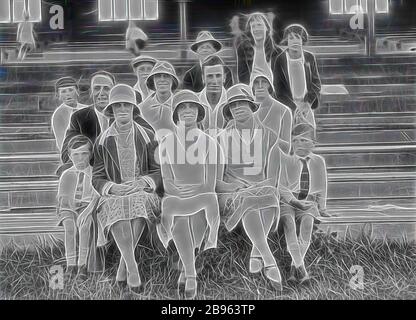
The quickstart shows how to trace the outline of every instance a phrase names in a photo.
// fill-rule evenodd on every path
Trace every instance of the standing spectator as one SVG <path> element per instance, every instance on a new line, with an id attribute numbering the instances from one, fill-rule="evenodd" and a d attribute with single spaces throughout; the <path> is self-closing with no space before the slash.
<path id="1" fill-rule="evenodd" d="M 33 28 L 34 28 L 34 23 L 29 21 L 30 17 L 28 11 L 24 10 L 23 17 L 24 21 L 20 22 L 18 26 L 17 35 L 17 41 L 20 45 L 20 47 L 17 59 L 20 60 L 24 60 L 28 52 L 36 48 L 35 36 Z"/>
<path id="2" fill-rule="evenodd" d="M 93 104 L 74 113 L 70 119 L 70 124 L 66 134 L 61 153 L 61 159 L 63 164 L 70 162 L 68 154 L 67 145 L 72 138 L 77 135 L 83 135 L 89 138 L 93 144 L 94 144 L 97 137 L 108 128 L 110 120 L 103 113 L 103 111 L 108 104 L 110 91 L 115 84 L 115 79 L 113 75 L 104 71 L 100 71 L 92 75 L 91 80 L 91 93 Z"/>
<path id="3" fill-rule="evenodd" d="M 104 236 L 98 246 L 104 246 L 111 232 L 121 254 L 121 258 L 116 280 L 120 282 L 126 281 L 130 289 L 136 293 L 140 292 L 143 288 L 137 264 L 135 260 L 134 250 L 140 239 L 148 220 L 154 218 L 154 214 L 160 209 L 160 199 L 155 193 L 161 186 L 160 168 L 155 159 L 157 144 L 152 131 L 135 123 L 133 113 L 140 113 L 136 103 L 136 97 L 134 89 L 127 85 L 118 84 L 111 91 L 108 105 L 104 110 L 104 114 L 109 118 L 114 117 L 114 121 L 106 131 L 102 133 L 94 148 L 93 186 L 102 197 L 98 206 L 97 219 L 104 232 Z"/>
<path id="4" fill-rule="evenodd" d="M 255 12 L 249 15 L 246 24 L 245 33 L 240 42 L 236 48 L 237 62 L 237 70 L 239 82 L 249 85 L 250 83 L 250 76 L 253 71 L 257 69 L 262 71 L 268 78 L 273 80 L 274 75 L 270 66 L 274 58 L 281 54 L 281 49 L 276 46 L 273 39 L 273 30 L 267 17 L 262 13 Z"/>
<path id="5" fill-rule="evenodd" d="M 284 153 L 288 154 L 290 151 L 291 140 L 292 118 L 291 110 L 289 108 L 273 98 L 272 96 L 274 93 L 271 79 L 268 79 L 264 74 L 253 72 L 251 78 L 251 87 L 255 98 L 255 102 L 259 104 L 259 109 L 256 113 L 256 115 L 263 124 L 265 126 L 273 131 L 277 135 L 279 146 Z"/>
<path id="6" fill-rule="evenodd" d="M 52 128 L 55 138 L 57 147 L 61 152 L 64 141 L 66 133 L 70 123 L 71 116 L 75 111 L 83 109 L 88 106 L 78 103 L 79 95 L 79 91 L 77 82 L 73 78 L 69 77 L 64 77 L 56 81 L 55 88 L 55 92 L 61 103 L 61 104 L 54 112 L 52 116 Z"/>
<path id="7" fill-rule="evenodd" d="M 135 73 L 137 78 L 137 82 L 133 88 L 139 95 L 143 101 L 147 99 L 147 97 L 153 93 L 153 91 L 149 90 L 146 84 L 147 77 L 149 76 L 153 68 L 157 61 L 157 60 L 151 57 L 147 56 L 139 56 L 132 60 L 131 65 Z M 139 103 L 142 101 L 138 102 Z"/>
<path id="8" fill-rule="evenodd" d="M 282 44 L 288 47 L 273 63 L 272 67 L 274 75 L 274 86 L 278 100 L 289 107 L 293 111 L 294 115 L 293 120 L 295 124 L 307 122 L 316 127 L 315 119 L 313 110 L 317 109 L 319 105 L 321 87 L 321 83 L 316 60 L 314 55 L 303 48 L 308 41 L 309 36 L 307 30 L 302 26 L 298 24 L 294 24 L 285 28 Z"/>
<path id="9" fill-rule="evenodd" d="M 202 72 L 205 88 L 199 93 L 199 98 L 202 104 L 207 107 L 205 119 L 203 123 L 204 130 L 211 129 L 222 129 L 226 125 L 223 117 L 222 110 L 227 101 L 227 93 L 224 87 L 225 81 L 225 65 L 221 58 L 215 55 L 214 55 L 207 58 L 202 65 Z"/>
<path id="10" fill-rule="evenodd" d="M 132 20 L 129 20 L 129 24 L 127 29 L 125 38 L 126 44 L 126 49 L 132 53 L 133 55 L 138 56 L 140 55 L 142 49 L 146 46 L 148 39 L 147 35 L 145 34 L 141 28 L 137 27 L 136 23 Z"/>
<path id="11" fill-rule="evenodd" d="M 215 39 L 209 31 L 201 31 L 198 35 L 196 41 L 192 45 L 190 49 L 198 55 L 199 61 L 190 69 L 185 73 L 183 80 L 183 88 L 188 89 L 195 92 L 200 92 L 204 88 L 202 72 L 202 65 L 204 60 L 211 55 L 218 53 L 222 49 L 222 45 L 219 41 Z M 226 89 L 233 85 L 233 79 L 231 70 L 227 67 L 224 67 L 225 71 L 225 85 L 224 85 Z"/>
<path id="12" fill-rule="evenodd" d="M 154 91 L 140 106 L 140 110 L 142 113 L 143 117 L 150 125 L 156 133 L 159 140 L 164 134 L 173 132 L 174 126 L 172 119 L 172 100 L 173 94 L 180 84 L 174 68 L 170 63 L 162 61 L 158 61 L 152 70 L 146 81 L 148 89 Z"/>

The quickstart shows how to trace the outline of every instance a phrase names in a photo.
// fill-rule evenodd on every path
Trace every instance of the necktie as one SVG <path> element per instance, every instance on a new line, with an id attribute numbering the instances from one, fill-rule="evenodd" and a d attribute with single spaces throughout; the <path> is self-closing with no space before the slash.
<path id="1" fill-rule="evenodd" d="M 309 175 L 309 170 L 307 164 L 307 159 L 300 159 L 300 160 L 302 163 L 302 168 L 300 180 L 300 191 L 298 197 L 299 200 L 305 200 L 307 197 L 309 193 L 310 186 L 309 179 L 310 173 Z"/>
<path id="2" fill-rule="evenodd" d="M 76 186 L 75 199 L 75 203 L 78 207 L 81 203 L 83 194 L 83 188 L 84 176 L 85 176 L 84 172 L 80 172 L 78 176 L 77 187 Z"/>

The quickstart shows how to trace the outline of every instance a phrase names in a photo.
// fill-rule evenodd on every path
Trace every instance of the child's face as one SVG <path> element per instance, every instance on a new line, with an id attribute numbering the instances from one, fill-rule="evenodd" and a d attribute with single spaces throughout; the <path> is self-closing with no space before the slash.
<path id="1" fill-rule="evenodd" d="M 73 86 L 69 86 L 71 87 L 63 87 L 58 89 L 58 91 L 59 99 L 64 103 L 69 106 L 74 106 L 77 104 L 78 100 L 78 93 L 75 87 Z"/>
<path id="2" fill-rule="evenodd" d="M 294 137 L 292 142 L 295 155 L 296 155 L 302 158 L 306 157 L 313 151 L 315 144 L 312 133 L 305 133 L 305 134 Z"/>
<path id="3" fill-rule="evenodd" d="M 88 145 L 87 144 L 75 149 L 70 149 L 70 158 L 74 165 L 77 170 L 82 170 L 86 169 L 89 165 L 91 154 L 91 152 Z"/>

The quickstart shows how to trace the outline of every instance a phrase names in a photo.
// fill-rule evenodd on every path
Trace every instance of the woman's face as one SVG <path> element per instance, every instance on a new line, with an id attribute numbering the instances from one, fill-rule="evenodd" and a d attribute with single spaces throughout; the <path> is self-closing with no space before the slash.
<path id="1" fill-rule="evenodd" d="M 258 77 L 254 80 L 253 85 L 253 91 L 257 100 L 262 100 L 268 96 L 269 96 L 270 84 L 268 80 L 266 78 L 262 77 Z"/>
<path id="2" fill-rule="evenodd" d="M 266 26 L 264 22 L 261 18 L 257 17 L 259 18 L 254 18 L 250 23 L 251 33 L 256 43 L 264 40 L 266 38 L 266 34 L 267 30 Z"/>
<path id="3" fill-rule="evenodd" d="M 216 50 L 213 44 L 212 43 L 207 41 L 207 42 L 202 43 L 198 46 L 197 51 L 197 53 L 201 60 L 205 59 L 207 57 L 216 53 Z"/>
<path id="4" fill-rule="evenodd" d="M 240 101 L 233 103 L 230 107 L 230 111 L 234 119 L 238 122 L 244 122 L 251 118 L 253 115 L 252 109 L 251 109 L 248 101 Z"/>
<path id="5" fill-rule="evenodd" d="M 145 83 L 146 80 L 152 70 L 154 65 L 152 63 L 148 62 L 144 62 L 137 66 L 136 70 L 136 75 L 139 80 L 141 83 Z"/>
<path id="6" fill-rule="evenodd" d="M 190 102 L 186 102 L 186 103 L 181 104 L 178 108 L 177 112 L 179 121 L 187 126 L 193 125 L 197 123 L 198 113 L 198 108 L 195 104 Z"/>
<path id="7" fill-rule="evenodd" d="M 133 117 L 133 110 L 134 106 L 132 104 L 128 103 L 121 102 L 113 105 L 113 111 L 115 120 L 118 126 L 123 125 L 124 125 L 132 121 Z"/>
<path id="8" fill-rule="evenodd" d="M 300 35 L 295 33 L 290 33 L 288 37 L 288 46 L 290 50 L 299 53 L 301 53 L 302 47 L 302 39 Z"/>
<path id="9" fill-rule="evenodd" d="M 172 87 L 172 81 L 173 83 L 172 76 L 168 74 L 156 74 L 154 77 L 154 82 L 156 91 L 161 93 L 170 92 Z"/>

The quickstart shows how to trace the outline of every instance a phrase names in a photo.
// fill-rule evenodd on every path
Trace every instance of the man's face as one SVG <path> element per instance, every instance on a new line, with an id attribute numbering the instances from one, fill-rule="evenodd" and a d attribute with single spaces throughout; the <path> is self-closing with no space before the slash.
<path id="1" fill-rule="evenodd" d="M 266 27 L 264 21 L 260 18 L 255 18 L 250 22 L 251 33 L 255 41 L 261 41 L 265 39 L 266 37 L 267 28 Z"/>
<path id="2" fill-rule="evenodd" d="M 238 122 L 244 122 L 251 118 L 253 115 L 252 108 L 251 110 L 249 102 L 245 101 L 240 101 L 233 103 L 230 107 L 230 111 L 234 119 Z"/>
<path id="3" fill-rule="evenodd" d="M 82 170 L 86 169 L 89 165 L 90 160 L 91 156 L 91 151 L 88 145 L 89 144 L 87 144 L 75 149 L 71 149 L 69 150 L 69 154 L 70 158 L 74 165 L 77 170 Z"/>
<path id="4" fill-rule="evenodd" d="M 217 66 L 206 66 L 204 69 L 204 75 L 207 91 L 208 92 L 216 93 L 220 93 L 222 90 L 224 82 L 224 71 L 223 66 L 219 65 L 215 65 Z"/>
<path id="5" fill-rule="evenodd" d="M 60 101 L 61 101 L 67 105 L 75 108 L 78 102 L 78 93 L 76 87 L 72 86 L 69 87 L 63 87 L 58 89 L 58 94 Z"/>
<path id="6" fill-rule="evenodd" d="M 108 84 L 93 84 L 92 89 L 93 99 L 94 105 L 97 110 L 97 111 L 102 112 L 108 104 L 109 102 L 109 95 L 112 88 L 112 85 Z"/>
<path id="7" fill-rule="evenodd" d="M 178 108 L 177 112 L 178 114 L 178 118 L 180 122 L 185 123 L 185 126 L 193 125 L 197 122 L 198 112 L 198 108 L 195 104 L 190 102 L 188 102 L 181 104 Z"/>
<path id="8" fill-rule="evenodd" d="M 168 74 L 156 74 L 154 77 L 154 83 L 156 91 L 157 92 L 163 93 L 167 92 L 171 92 L 172 85 L 173 81 L 172 76 Z"/>
<path id="9" fill-rule="evenodd" d="M 121 102 L 122 103 L 117 103 L 112 106 L 113 110 L 114 117 L 116 122 L 118 126 L 124 125 L 131 122 L 133 118 L 133 110 L 134 106 L 133 105 L 129 103 Z"/>
<path id="10" fill-rule="evenodd" d="M 135 72 L 138 79 L 139 79 L 140 83 L 145 83 L 146 80 L 154 66 L 152 63 L 148 62 L 143 62 L 136 67 Z"/>
<path id="11" fill-rule="evenodd" d="M 313 151 L 315 144 L 313 138 L 313 134 L 311 133 L 307 133 L 294 137 L 293 138 L 292 144 L 293 144 L 294 153 L 298 156 L 303 158 L 307 156 Z"/>
<path id="12" fill-rule="evenodd" d="M 261 100 L 268 96 L 269 94 L 270 84 L 268 80 L 266 78 L 262 77 L 258 77 L 254 80 L 253 85 L 253 91 L 256 97 L 256 99 Z"/>
<path id="13" fill-rule="evenodd" d="M 298 55 L 301 53 L 302 49 L 302 39 L 300 35 L 296 33 L 290 33 L 288 37 L 288 46 L 291 51 L 297 53 Z"/>
<path id="14" fill-rule="evenodd" d="M 201 60 L 202 60 L 211 55 L 217 52 L 216 51 L 216 50 L 211 42 L 205 42 L 201 44 L 200 44 L 197 49 L 197 53 Z"/>

